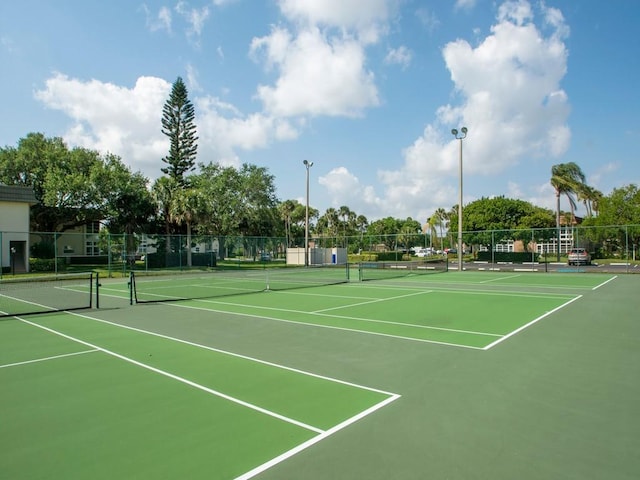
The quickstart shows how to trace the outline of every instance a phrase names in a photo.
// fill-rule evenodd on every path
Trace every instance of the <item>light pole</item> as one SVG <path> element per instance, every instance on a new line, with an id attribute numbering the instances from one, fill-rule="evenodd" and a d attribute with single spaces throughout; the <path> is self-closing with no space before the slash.
<path id="1" fill-rule="evenodd" d="M 305 257 L 305 267 L 309 265 L 309 169 L 313 166 L 313 162 L 309 162 L 306 158 L 303 162 L 306 168 L 306 199 L 305 222 L 305 247 L 304 251 Z"/>
<path id="2" fill-rule="evenodd" d="M 459 158 L 459 192 L 458 215 L 458 245 L 457 249 L 458 261 L 458 270 L 463 271 L 463 251 L 462 236 L 463 212 L 462 208 L 463 196 L 463 166 L 462 141 L 467 135 L 468 130 L 466 127 L 462 127 L 459 133 L 457 129 L 452 129 L 451 132 L 456 139 L 460 141 Z"/>

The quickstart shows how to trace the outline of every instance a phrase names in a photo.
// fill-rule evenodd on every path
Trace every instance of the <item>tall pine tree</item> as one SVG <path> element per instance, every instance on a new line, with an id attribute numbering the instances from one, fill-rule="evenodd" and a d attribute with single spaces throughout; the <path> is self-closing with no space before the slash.
<path id="1" fill-rule="evenodd" d="M 169 137 L 170 143 L 169 155 L 161 159 L 168 165 L 160 170 L 168 175 L 180 185 L 184 184 L 184 175 L 195 169 L 195 159 L 197 151 L 197 144 L 196 127 L 194 123 L 195 114 L 193 105 L 189 99 L 187 89 L 181 77 L 178 77 L 172 87 L 171 93 L 163 108 L 162 125 L 162 133 Z"/>

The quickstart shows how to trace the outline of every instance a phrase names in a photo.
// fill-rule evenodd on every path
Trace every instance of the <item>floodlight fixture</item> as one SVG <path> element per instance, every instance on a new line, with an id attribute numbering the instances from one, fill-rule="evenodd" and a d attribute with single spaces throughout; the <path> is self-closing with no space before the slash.
<path id="1" fill-rule="evenodd" d="M 463 164 L 462 141 L 467 135 L 468 130 L 465 126 L 460 129 L 460 136 L 457 129 L 452 129 L 451 132 L 456 139 L 460 141 L 459 158 L 459 191 L 458 214 L 458 243 L 457 247 L 458 265 L 458 270 L 463 271 L 463 253 L 464 253 L 462 237 L 463 209 L 462 210 L 463 194 Z"/>
<path id="2" fill-rule="evenodd" d="M 309 265 L 309 169 L 313 166 L 313 162 L 310 162 L 306 159 L 302 161 L 306 168 L 306 197 L 305 220 L 305 236 L 304 257 L 305 255 L 304 263 L 305 267 Z"/>

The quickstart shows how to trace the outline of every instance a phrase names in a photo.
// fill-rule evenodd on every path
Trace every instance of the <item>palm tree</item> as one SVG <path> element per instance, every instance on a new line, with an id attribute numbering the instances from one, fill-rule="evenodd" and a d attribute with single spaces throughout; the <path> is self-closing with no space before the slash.
<path id="1" fill-rule="evenodd" d="M 192 267 L 191 248 L 191 228 L 193 223 L 200 216 L 200 195 L 197 189 L 190 188 L 175 190 L 169 209 L 169 216 L 171 220 L 179 225 L 186 224 L 187 262 L 188 267 Z"/>
<path id="2" fill-rule="evenodd" d="M 448 226 L 450 217 L 444 208 L 440 207 L 436 211 L 434 215 L 437 220 L 436 226 L 438 226 L 440 231 L 441 249 L 444 249 L 443 240 L 444 242 L 444 231 Z"/>
<path id="3" fill-rule="evenodd" d="M 286 243 L 287 247 L 291 246 L 291 232 L 292 216 L 297 206 L 298 202 L 294 200 L 286 200 L 279 205 L 279 211 L 281 218 L 284 222 L 285 230 Z"/>
<path id="4" fill-rule="evenodd" d="M 343 237 L 344 237 L 343 241 L 346 247 L 346 237 L 347 221 L 352 214 L 352 213 L 348 206 L 341 206 L 338 210 L 338 217 L 342 217 Z"/>
<path id="5" fill-rule="evenodd" d="M 171 233 L 171 219 L 170 214 L 171 204 L 174 193 L 178 188 L 178 184 L 176 180 L 171 177 L 164 176 L 157 179 L 152 188 L 152 194 L 161 211 L 165 221 L 165 228 L 168 242 L 168 237 Z"/>
<path id="6" fill-rule="evenodd" d="M 430 237 L 430 247 L 433 247 L 433 239 L 437 236 L 436 227 L 440 224 L 441 220 L 435 214 L 428 218 L 424 226 L 423 231 L 426 235 L 428 233 Z"/>
<path id="7" fill-rule="evenodd" d="M 575 222 L 575 217 L 576 201 L 573 196 L 583 187 L 586 178 L 580 167 L 575 162 L 570 162 L 552 166 L 550 182 L 555 191 L 556 197 L 556 225 L 558 238 L 557 241 L 557 258 L 559 261 L 560 253 L 560 199 L 561 195 L 565 195 L 569 201 L 571 213 L 570 222 L 572 226 Z"/>
<path id="8" fill-rule="evenodd" d="M 337 237 L 338 231 L 339 216 L 339 212 L 334 208 L 331 207 L 326 210 L 324 214 L 319 218 L 317 226 L 321 233 L 326 237 Z"/>
<path id="9" fill-rule="evenodd" d="M 602 198 L 603 194 L 596 189 L 586 184 L 582 184 L 577 191 L 577 199 L 583 202 L 588 217 L 594 216 L 594 214 L 597 215 L 598 202 Z"/>

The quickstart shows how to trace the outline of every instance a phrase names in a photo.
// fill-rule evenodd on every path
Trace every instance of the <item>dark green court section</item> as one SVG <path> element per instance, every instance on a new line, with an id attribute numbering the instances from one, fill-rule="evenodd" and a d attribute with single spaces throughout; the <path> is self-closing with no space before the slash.
<path id="1" fill-rule="evenodd" d="M 637 409 L 640 396 L 640 275 L 506 274 L 498 272 L 453 272 L 387 281 L 248 295 L 241 310 L 238 297 L 167 305 L 126 306 L 126 284 L 103 282 L 105 291 L 115 296 L 100 298 L 107 308 L 88 312 L 90 316 L 313 373 L 402 395 L 398 400 L 259 474 L 259 480 L 302 479 L 306 480 L 351 479 L 632 480 L 640 479 L 640 416 Z M 233 478 L 316 434 L 304 429 L 252 413 L 235 427 L 208 428 L 236 415 L 236 406 L 218 406 L 219 399 L 98 352 L 0 370 L 0 409 L 13 419 L 0 432 L 0 472 L 9 472 L 6 478 L 19 478 L 26 464 L 37 478 L 89 478 L 128 478 L 134 469 L 151 473 L 137 478 Z M 417 323 L 430 317 L 447 323 L 446 313 L 461 313 L 464 303 L 472 314 L 455 316 L 467 328 L 488 327 L 482 334 L 499 338 L 510 328 L 542 315 L 543 319 L 487 350 L 464 348 L 367 333 L 343 327 L 350 317 L 367 316 L 361 324 L 375 324 L 371 319 L 398 323 L 399 316 Z M 42 323 L 113 346 L 121 343 L 119 330 L 90 328 L 90 320 L 69 321 L 51 317 Z M 139 333 L 119 347 L 142 360 L 151 358 L 159 368 L 168 368 L 169 359 L 160 339 L 148 342 Z M 3 362 L 23 360 L 28 347 L 2 341 L 13 320 L 0 321 L 0 354 Z M 306 418 L 326 425 L 349 414 L 329 411 L 321 413 L 294 410 Z M 219 380 L 242 392 L 231 380 L 197 367 L 193 370 L 200 381 Z M 52 356 L 66 351 L 55 339 L 33 340 Z M 337 390 L 337 404 L 349 405 L 350 394 Z M 51 433 L 36 450 L 33 443 L 44 430 Z M 80 447 L 73 448 L 70 427 L 79 432 Z M 201 363 L 209 360 L 179 349 L 180 354 Z M 278 396 L 270 393 L 256 396 L 268 403 Z M 176 361 L 178 372 L 186 372 L 188 362 Z M 113 473 L 101 467 L 116 458 Z M 123 435 L 127 425 L 135 425 L 128 437 Z M 408 330 L 429 330 L 410 324 Z M 11 385 L 11 394 L 4 395 L 4 386 Z M 381 322 L 377 328 L 397 328 Z M 219 363 L 231 369 L 233 360 Z M 217 430 L 226 441 L 217 440 Z"/>
<path id="2" fill-rule="evenodd" d="M 487 352 L 405 342 L 401 345 L 378 338 L 369 338 L 370 348 L 359 348 L 355 354 L 349 338 L 323 348 L 324 371 L 342 371 L 344 378 L 356 378 L 365 382 L 375 379 L 384 387 L 404 396 L 390 408 L 381 411 L 376 424 L 359 424 L 342 435 L 267 471 L 260 480 L 291 478 L 302 470 L 306 479 L 450 479 L 534 480 L 543 479 L 583 480 L 632 480 L 640 478 L 640 416 L 637 411 L 640 394 L 640 320 L 640 276 L 622 276 L 594 291 L 589 291 L 579 300 Z M 338 352 L 349 350 L 350 362 L 340 363 Z M 493 308 L 500 308 L 499 299 L 494 299 Z"/>

